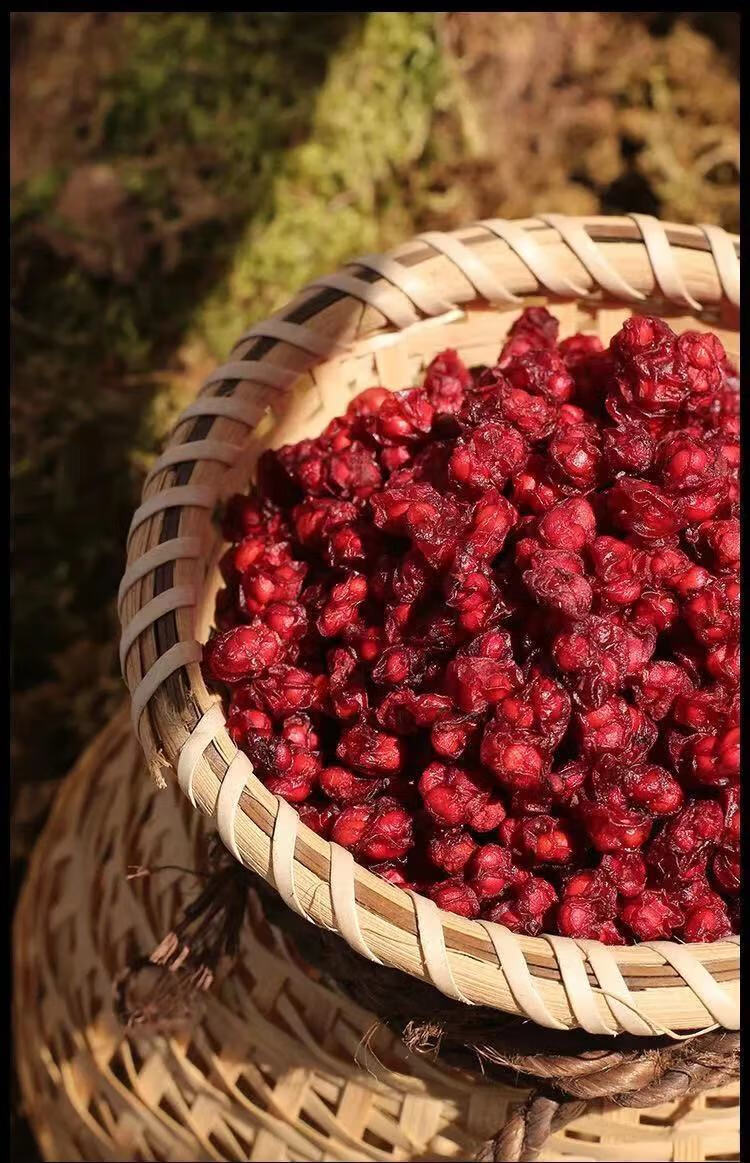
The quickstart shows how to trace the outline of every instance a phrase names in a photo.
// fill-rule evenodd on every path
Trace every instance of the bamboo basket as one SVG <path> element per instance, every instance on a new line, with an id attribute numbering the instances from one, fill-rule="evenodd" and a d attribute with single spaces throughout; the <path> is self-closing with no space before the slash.
<path id="1" fill-rule="evenodd" d="M 175 868 L 129 878 L 135 867 L 194 866 L 211 826 L 172 788 L 160 794 L 142 774 L 142 755 L 123 713 L 94 741 L 63 785 L 31 860 L 14 923 L 14 1022 L 17 1064 L 25 1109 L 45 1160 L 65 1161 L 332 1160 L 464 1160 L 524 1096 L 524 1092 L 482 1082 L 413 1056 L 369 1015 L 316 979 L 252 900 L 237 968 L 213 991 L 196 1019 L 159 1032 L 121 1028 L 112 1009 L 112 985 L 128 957 L 149 951 L 170 924 L 183 899 L 196 891 L 192 879 Z M 579 1118 L 549 1140 L 539 1158 L 547 1160 L 738 1160 L 738 1100 L 736 1083 L 686 1102 L 673 1102 L 649 1109 L 604 1111 Z"/>
<path id="2" fill-rule="evenodd" d="M 739 1023 L 739 939 L 701 945 L 656 941 L 622 948 L 548 935 L 536 939 L 514 935 L 502 926 L 443 913 L 428 899 L 386 883 L 301 824 L 294 809 L 268 792 L 228 736 L 221 706 L 200 675 L 201 644 L 208 636 L 219 577 L 217 562 L 223 546 L 213 517 L 222 500 L 245 488 L 262 449 L 316 434 L 362 389 L 375 385 L 408 387 L 438 350 L 454 346 L 469 365 L 493 361 L 509 327 L 528 303 L 544 303 L 559 318 L 562 337 L 580 330 L 598 333 L 605 343 L 633 312 L 659 314 L 676 330 L 714 329 L 734 358 L 738 358 L 739 240 L 716 227 L 675 225 L 637 216 L 568 218 L 552 214 L 518 221 L 489 220 L 449 233 L 425 233 L 382 256 L 363 256 L 305 288 L 285 309 L 241 335 L 228 363 L 215 370 L 178 422 L 165 451 L 150 473 L 129 533 L 127 570 L 120 589 L 121 663 L 132 697 L 132 722 L 157 780 L 170 769 L 195 809 L 215 819 L 224 843 L 237 859 L 273 885 L 290 908 L 342 936 L 359 954 L 430 982 L 451 999 L 524 1016 L 547 1028 L 642 1036 L 719 1027 L 736 1031 Z"/>

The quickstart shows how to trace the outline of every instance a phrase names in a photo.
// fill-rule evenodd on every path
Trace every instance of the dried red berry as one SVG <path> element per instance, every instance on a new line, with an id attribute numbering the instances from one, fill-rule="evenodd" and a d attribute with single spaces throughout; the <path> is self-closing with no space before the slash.
<path id="1" fill-rule="evenodd" d="M 363 575 L 356 573 L 352 573 L 332 587 L 328 600 L 322 609 L 317 621 L 317 629 L 323 638 L 334 637 L 339 635 L 356 620 L 358 606 L 367 598 L 367 582 Z"/>
<path id="2" fill-rule="evenodd" d="M 623 850 L 615 853 L 608 853 L 602 856 L 599 866 L 604 876 L 608 878 L 621 896 L 627 897 L 638 896 L 643 890 L 646 884 L 647 870 L 645 862 L 641 854 L 636 851 Z"/>
<path id="3" fill-rule="evenodd" d="M 571 498 L 557 502 L 551 507 L 540 520 L 538 529 L 540 538 L 552 548 L 565 550 L 577 553 L 593 541 L 596 533 L 596 519 L 590 504 L 582 498 Z"/>
<path id="4" fill-rule="evenodd" d="M 616 525 L 627 533 L 634 533 L 645 541 L 663 542 L 679 531 L 682 522 L 672 499 L 655 485 L 649 482 L 632 477 L 621 479 L 609 492 L 608 500 L 611 517 Z"/>
<path id="5" fill-rule="evenodd" d="M 359 805 L 344 808 L 334 822 L 331 832 L 332 841 L 352 850 L 358 858 L 371 862 L 398 860 L 405 856 L 414 843 L 412 816 L 396 801 L 385 796 L 375 804 Z"/>
<path id="6" fill-rule="evenodd" d="M 571 862 L 577 853 L 579 846 L 575 831 L 570 824 L 563 820 L 546 814 L 522 818 L 508 817 L 501 826 L 500 834 L 503 841 L 516 852 L 536 864 L 557 863 L 565 864 Z"/>
<path id="7" fill-rule="evenodd" d="M 529 393 L 541 395 L 553 403 L 562 404 L 570 398 L 573 390 L 573 380 L 564 363 L 556 352 L 548 350 L 518 355 L 506 363 L 505 358 L 501 359 L 500 364 L 511 386 Z"/>
<path id="8" fill-rule="evenodd" d="M 736 576 L 740 561 L 740 525 L 737 519 L 710 520 L 701 524 L 697 531 L 699 545 L 716 571 Z"/>
<path id="9" fill-rule="evenodd" d="M 411 444 L 424 438 L 430 431 L 434 415 L 434 410 L 425 393 L 417 390 L 390 394 L 382 402 L 376 414 L 375 432 L 379 440 L 385 444 Z"/>
<path id="10" fill-rule="evenodd" d="M 474 430 L 468 439 L 458 441 L 450 460 L 450 473 L 453 480 L 461 488 L 473 493 L 493 488 L 502 489 L 508 480 L 524 468 L 528 455 L 528 444 L 514 426 L 500 422 L 486 424 Z"/>
<path id="11" fill-rule="evenodd" d="M 562 498 L 562 486 L 551 478 L 551 468 L 544 457 L 532 453 L 527 462 L 525 469 L 515 476 L 512 483 L 512 501 L 518 510 L 541 515 L 545 513 L 553 504 Z"/>
<path id="12" fill-rule="evenodd" d="M 610 804 L 600 804 L 592 801 L 580 800 L 578 810 L 591 843 L 599 853 L 620 853 L 625 850 L 638 849 L 647 841 L 652 829 L 652 818 L 643 810 L 615 807 Z"/>
<path id="13" fill-rule="evenodd" d="M 511 424 L 530 442 L 534 443 L 543 440 L 553 432 L 557 418 L 555 406 L 553 402 L 543 397 L 502 382 L 498 387 L 497 410 L 501 418 Z"/>
<path id="14" fill-rule="evenodd" d="M 436 721 L 431 730 L 430 739 L 432 747 L 436 754 L 442 757 L 455 760 L 461 758 L 479 734 L 479 724 L 476 718 L 466 715 L 450 717 Z"/>
<path id="15" fill-rule="evenodd" d="M 582 491 L 588 491 L 594 488 L 599 477 L 601 457 L 600 442 L 597 428 L 591 423 L 568 424 L 558 429 L 548 444 L 548 453 L 559 476 L 566 486 Z"/>
<path id="16" fill-rule="evenodd" d="M 521 679 L 520 669 L 514 664 L 497 661 L 490 658 L 474 657 L 459 657 L 449 663 L 445 673 L 445 690 L 459 709 L 467 713 L 480 712 L 497 703 L 512 691 L 519 683 Z"/>
<path id="17" fill-rule="evenodd" d="M 432 900 L 441 908 L 467 918 L 473 918 L 479 916 L 480 910 L 479 901 L 476 894 L 471 887 L 462 880 L 458 877 L 436 884 L 428 889 L 428 893 Z"/>
<path id="18" fill-rule="evenodd" d="M 559 564 L 555 557 L 556 551 L 538 554 L 533 567 L 523 573 L 523 580 L 532 596 L 541 606 L 557 610 L 573 619 L 584 618 L 591 610 L 594 598 L 594 593 L 590 582 L 576 570 L 572 570 Z"/>
<path id="19" fill-rule="evenodd" d="M 652 465 L 656 448 L 656 443 L 646 425 L 638 422 L 627 421 L 603 431 L 603 460 L 611 475 L 625 472 L 640 477 L 648 473 Z"/>
<path id="20" fill-rule="evenodd" d="M 277 634 L 262 623 L 258 622 L 247 626 L 237 626 L 213 637 L 206 646 L 204 652 L 204 663 L 208 677 L 218 682 L 233 683 L 240 682 L 264 673 L 280 658 L 283 652 L 281 640 Z"/>
<path id="21" fill-rule="evenodd" d="M 557 910 L 557 928 L 562 935 L 578 939 L 597 940 L 607 944 L 625 944 L 624 938 L 618 930 L 612 918 L 606 916 L 600 899 L 592 899 L 579 895 L 569 895 L 561 902 Z"/>
<path id="22" fill-rule="evenodd" d="M 382 781 L 377 779 L 370 779 L 359 776 L 347 768 L 339 766 L 330 766 L 322 769 L 319 776 L 319 785 L 324 794 L 334 801 L 344 803 L 354 803 L 371 800 L 382 785 Z"/>
<path id="23" fill-rule="evenodd" d="M 640 409 L 648 415 L 659 416 L 677 412 L 688 395 L 689 389 L 679 356 L 676 338 L 666 323 L 658 319 L 646 317 L 631 317 L 624 324 L 621 330 L 612 340 L 611 349 L 615 363 L 615 376 L 624 400 Z"/>
<path id="24" fill-rule="evenodd" d="M 585 756 L 596 757 L 605 755 L 646 754 L 655 740 L 655 733 L 648 729 L 652 726 L 642 713 L 621 698 L 611 698 L 599 707 L 577 715 L 582 750 Z"/>
<path id="25" fill-rule="evenodd" d="M 417 693 L 406 689 L 390 692 L 385 695 L 376 712 L 377 721 L 387 731 L 400 735 L 409 735 L 445 720 L 451 715 L 453 704 L 449 697 L 435 693 Z"/>
<path id="26" fill-rule="evenodd" d="M 379 776 L 394 774 L 400 770 L 403 762 L 403 746 L 400 739 L 377 729 L 363 720 L 343 732 L 336 750 L 337 756 L 345 763 L 366 775 Z"/>
<path id="27" fill-rule="evenodd" d="M 601 597 L 618 606 L 629 606 L 640 597 L 644 587 L 645 555 L 637 551 L 628 543 L 607 535 L 603 535 L 596 538 L 589 548 L 589 553 L 596 578 L 598 583 L 596 592 Z"/>
<path id="28" fill-rule="evenodd" d="M 500 357 L 499 363 L 501 367 L 508 363 L 511 359 L 531 351 L 554 351 L 559 328 L 558 320 L 544 307 L 534 307 L 525 309 L 511 327 Z"/>
<path id="29" fill-rule="evenodd" d="M 281 718 L 300 711 L 320 711 L 324 707 L 328 689 L 328 680 L 326 674 L 313 674 L 301 668 L 283 664 L 270 668 L 265 675 L 253 681 L 252 690 L 261 705 L 275 718 Z"/>
<path id="30" fill-rule="evenodd" d="M 697 594 L 684 604 L 683 609 L 684 617 L 697 641 L 706 646 L 711 646 L 725 643 L 736 636 L 737 628 L 737 614 L 727 599 L 726 589 L 717 581 L 704 586 Z"/>
<path id="31" fill-rule="evenodd" d="M 675 701 L 689 695 L 693 690 L 693 685 L 688 674 L 682 666 L 674 662 L 663 661 L 650 664 L 640 675 L 635 677 L 633 683 L 634 694 L 638 707 L 649 715 L 652 720 L 657 721 L 664 719 L 669 713 Z"/>
<path id="32" fill-rule="evenodd" d="M 646 941 L 669 938 L 675 930 L 684 923 L 684 916 L 672 897 L 664 890 L 647 889 L 637 896 L 630 899 L 625 903 L 620 911 L 620 917 L 625 926 L 630 929 L 638 940 Z"/>
<path id="33" fill-rule="evenodd" d="M 660 832 L 650 844 L 646 852 L 646 861 L 663 883 L 673 883 L 678 880 L 690 880 L 704 872 L 711 849 L 720 841 L 724 825 L 721 807 L 713 800 L 697 800 L 690 803 L 673 819 L 666 821 Z"/>
<path id="34" fill-rule="evenodd" d="M 434 359 L 425 372 L 424 391 L 437 414 L 454 414 L 459 411 L 463 403 L 465 391 L 471 386 L 471 376 L 455 351 L 450 349 L 443 352 Z"/>
<path id="35" fill-rule="evenodd" d="M 479 899 L 483 903 L 498 899 L 510 887 L 518 882 L 518 870 L 514 865 L 510 850 L 497 844 L 487 844 L 475 849 L 468 862 L 466 878 Z"/>
<path id="36" fill-rule="evenodd" d="M 479 832 L 491 831 L 498 827 L 505 817 L 505 809 L 501 800 L 494 795 L 488 779 L 481 772 L 474 772 L 458 767 L 435 762 L 426 767 L 419 780 L 418 786 L 425 808 L 439 825 L 451 827 L 465 825 Z"/>
<path id="37" fill-rule="evenodd" d="M 557 903 L 557 895 L 551 883 L 542 877 L 532 876 L 510 891 L 508 898 L 491 907 L 486 915 L 489 920 L 505 926 L 513 931 L 534 937 L 549 929 L 552 911 Z"/>
<path id="38" fill-rule="evenodd" d="M 456 874 L 463 871 L 473 854 L 477 849 L 477 842 L 466 829 L 458 828 L 437 829 L 431 833 L 427 843 L 427 852 L 432 862 L 439 868 L 451 875 Z"/>
<path id="39" fill-rule="evenodd" d="M 723 379 L 723 365 L 726 358 L 724 350 L 717 336 L 712 333 L 685 331 L 677 339 L 677 350 L 689 389 L 686 406 L 689 411 L 703 413 L 707 411 L 713 398 L 717 395 Z"/>

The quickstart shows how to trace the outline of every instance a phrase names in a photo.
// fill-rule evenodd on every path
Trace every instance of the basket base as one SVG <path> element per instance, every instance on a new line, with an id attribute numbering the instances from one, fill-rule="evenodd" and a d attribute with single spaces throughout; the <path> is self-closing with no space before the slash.
<path id="1" fill-rule="evenodd" d="M 18 1070 L 25 1109 L 45 1160 L 136 1161 L 155 1160 L 467 1160 L 526 1094 L 434 1065 L 411 1054 L 368 1013 L 327 988 L 296 956 L 281 933 L 266 922 L 257 897 L 252 902 L 239 962 L 232 974 L 201 999 L 198 1016 L 165 1029 L 121 1029 L 112 1008 L 113 981 L 131 956 L 149 952 L 168 929 L 182 903 L 196 892 L 189 870 L 199 866 L 208 826 L 174 787 L 157 792 L 143 773 L 143 762 L 123 712 L 99 735 L 66 780 L 32 858 L 14 923 L 14 1016 Z M 548 1140 L 540 1160 L 739 1160 L 738 1087 L 733 1084 L 688 1103 L 585 1115 Z"/>

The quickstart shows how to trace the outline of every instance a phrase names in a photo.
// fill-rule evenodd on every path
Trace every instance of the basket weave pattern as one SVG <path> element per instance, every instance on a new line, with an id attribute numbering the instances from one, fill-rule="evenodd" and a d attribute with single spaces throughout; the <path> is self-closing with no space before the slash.
<path id="1" fill-rule="evenodd" d="M 210 826 L 174 789 L 159 794 L 143 776 L 141 753 L 122 714 L 92 745 L 65 782 L 31 862 L 16 917 L 14 1019 L 19 1073 L 26 1110 L 45 1159 L 121 1163 L 140 1160 L 202 1161 L 467 1159 L 525 1094 L 444 1069 L 411 1054 L 369 1015 L 313 978 L 254 902 L 235 971 L 207 996 L 201 1019 L 157 1033 L 120 1027 L 112 1010 L 112 982 L 129 956 L 150 950 L 196 887 L 192 879 L 175 868 L 127 879 L 134 865 L 154 870 L 163 865 L 195 866 Z M 683 1102 L 587 1114 L 550 1138 L 539 1158 L 546 1160 L 728 1160 L 738 1158 L 737 1084 Z"/>
<path id="2" fill-rule="evenodd" d="M 128 539 L 128 568 L 120 590 L 121 662 L 132 696 L 132 721 L 154 774 L 171 767 L 193 807 L 214 818 L 223 842 L 237 859 L 273 884 L 288 905 L 317 924 L 338 931 L 359 954 L 426 979 L 453 1000 L 519 1013 L 546 1027 L 641 1035 L 712 1027 L 739 1028 L 738 939 L 699 946 L 660 941 L 620 949 L 553 936 L 526 939 L 488 922 L 470 921 L 439 911 L 428 899 L 387 884 L 353 861 L 351 854 L 302 827 L 295 811 L 265 789 L 227 735 L 221 706 L 204 685 L 200 669 L 201 647 L 210 627 L 221 544 L 212 517 L 220 501 L 245 487 L 262 449 L 318 433 L 363 387 L 410 385 L 433 355 L 446 346 L 456 347 L 468 364 L 491 362 L 512 322 L 528 302 L 544 302 L 560 321 L 562 337 L 579 330 L 597 332 L 605 343 L 634 310 L 660 314 L 678 331 L 689 327 L 716 331 L 736 359 L 739 292 L 739 242 L 718 228 L 677 226 L 646 217 L 572 219 L 550 215 L 516 222 L 491 220 L 448 234 L 428 233 L 383 256 L 364 256 L 304 289 L 286 309 L 241 336 L 229 363 L 217 369 L 178 423 L 167 448 L 149 475 Z"/>

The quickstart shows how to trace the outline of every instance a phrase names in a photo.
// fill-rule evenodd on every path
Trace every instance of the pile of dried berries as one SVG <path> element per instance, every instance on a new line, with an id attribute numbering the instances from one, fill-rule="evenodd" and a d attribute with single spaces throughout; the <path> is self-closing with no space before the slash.
<path id="1" fill-rule="evenodd" d="M 631 317 L 606 350 L 594 336 L 577 335 L 558 343 L 556 320 L 543 308 L 530 308 L 515 323 L 495 366 L 468 370 L 452 350 L 433 360 L 419 389 L 364 391 L 319 437 L 263 454 L 252 495 L 234 498 L 227 507 L 216 633 L 205 647 L 205 674 L 227 692 L 229 731 L 268 788 L 296 806 L 303 821 L 388 880 L 429 895 L 442 908 L 534 935 L 544 931 L 614 943 L 663 938 L 708 942 L 736 932 L 739 867 L 738 615 L 738 379 L 715 335 L 690 332 L 677 336 L 659 318 Z"/>

